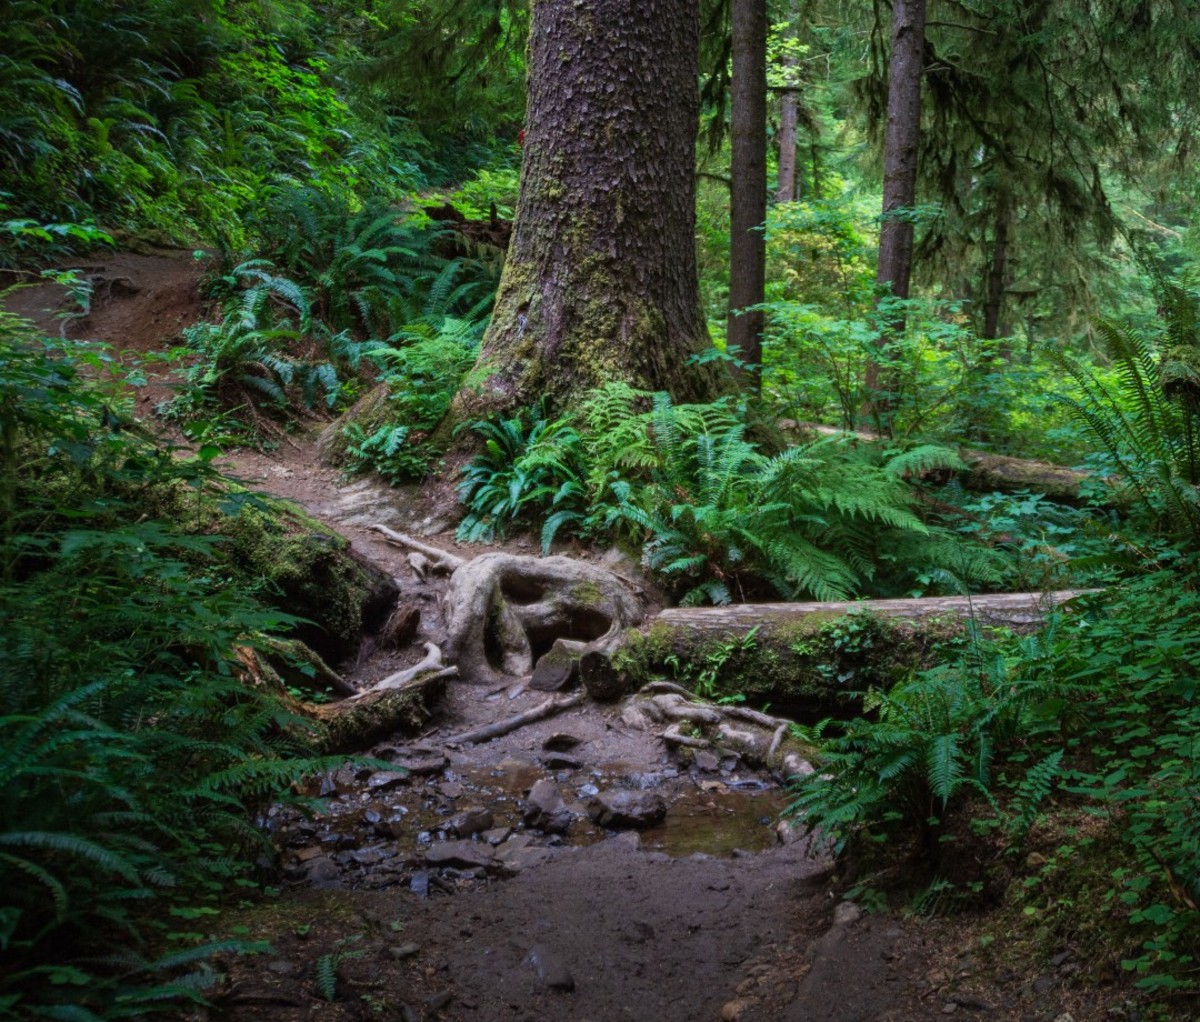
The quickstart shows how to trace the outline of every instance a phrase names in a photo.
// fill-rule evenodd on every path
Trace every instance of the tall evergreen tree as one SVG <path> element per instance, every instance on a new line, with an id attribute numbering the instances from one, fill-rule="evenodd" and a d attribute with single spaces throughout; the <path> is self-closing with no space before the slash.
<path id="1" fill-rule="evenodd" d="M 694 150 L 698 123 L 697 61 L 698 24 L 695 0 L 541 0 L 533 6 L 528 57 L 528 102 L 523 166 L 513 235 L 494 311 L 470 385 L 457 395 L 450 421 L 469 415 L 511 413 L 544 396 L 561 405 L 585 390 L 616 379 L 690 400 L 712 398 L 718 382 L 715 370 L 688 361 L 709 344 L 700 310 L 695 252 Z"/>

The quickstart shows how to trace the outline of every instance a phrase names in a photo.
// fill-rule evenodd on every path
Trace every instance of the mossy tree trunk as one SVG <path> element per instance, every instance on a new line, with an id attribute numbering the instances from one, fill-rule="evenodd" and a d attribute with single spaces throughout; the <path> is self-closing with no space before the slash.
<path id="1" fill-rule="evenodd" d="M 707 400 L 715 395 L 720 377 L 712 368 L 688 365 L 689 358 L 710 343 L 699 303 L 694 232 L 694 151 L 698 117 L 697 57 L 698 29 L 695 0 L 538 0 L 532 5 L 527 121 L 519 199 L 513 235 L 494 313 L 476 368 L 456 399 L 442 433 L 467 417 L 511 413 L 545 395 L 559 408 L 584 391 L 614 379 L 670 393 L 678 400 Z"/>

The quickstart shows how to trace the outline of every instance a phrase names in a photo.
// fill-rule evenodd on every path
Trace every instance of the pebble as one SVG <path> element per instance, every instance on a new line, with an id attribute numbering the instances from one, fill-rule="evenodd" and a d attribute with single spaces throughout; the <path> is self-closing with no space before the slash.
<path id="1" fill-rule="evenodd" d="M 575 981 L 570 972 L 557 956 L 545 944 L 537 944 L 529 951 L 524 960 L 524 964 L 531 966 L 543 984 L 551 989 L 569 992 L 575 990 Z"/>
<path id="2" fill-rule="evenodd" d="M 410 942 L 402 945 L 391 947 L 388 952 L 394 960 L 402 960 L 416 956 L 420 950 L 420 945 Z"/>

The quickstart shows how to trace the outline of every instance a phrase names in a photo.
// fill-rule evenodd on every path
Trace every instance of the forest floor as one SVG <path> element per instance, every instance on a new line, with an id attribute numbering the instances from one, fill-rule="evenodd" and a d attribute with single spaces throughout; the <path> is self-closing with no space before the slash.
<path id="1" fill-rule="evenodd" d="M 1070 945 L 1041 962 L 1006 937 L 1003 914 L 919 917 L 867 912 L 841 898 L 833 863 L 801 842 L 780 844 L 774 823 L 787 797 L 777 778 L 734 762 L 678 763 L 656 736 L 624 728 L 617 709 L 589 703 L 486 743 L 456 748 L 441 739 L 529 709 L 545 695 L 490 687 L 452 680 L 425 733 L 397 736 L 368 751 L 409 770 L 343 770 L 318 786 L 329 808 L 315 820 L 278 808 L 267 822 L 282 853 L 278 895 L 229 908 L 213 925 L 215 933 L 270 941 L 269 953 L 224 961 L 227 978 L 208 1017 L 237 1020 L 382 1019 L 713 1022 L 901 1022 L 951 1014 L 1017 1022 L 1063 1022 L 1140 1017 L 1126 989 L 1082 983 L 1095 963 L 1079 961 Z M 234 451 L 222 467 L 258 490 L 295 501 L 399 581 L 404 601 L 421 610 L 422 626 L 411 646 L 341 667 L 352 681 L 365 685 L 421 657 L 421 642 L 439 635 L 438 587 L 413 578 L 403 553 L 369 528 L 376 523 L 420 533 L 429 542 L 471 556 L 453 543 L 449 487 L 394 489 L 370 480 L 350 480 L 316 460 L 316 421 L 267 452 Z M 63 321 L 64 291 L 43 285 L 16 292 L 7 303 L 51 333 L 108 341 L 121 360 L 152 358 L 136 407 L 146 420 L 172 389 L 166 365 L 152 357 L 178 344 L 179 329 L 206 313 L 196 291 L 201 268 L 187 252 L 100 255 L 86 267 L 96 284 L 88 316 Z M 593 824 L 584 810 L 585 799 L 603 789 L 659 793 L 670 807 L 665 821 L 647 829 L 612 832 Z M 525 795 L 539 779 L 552 781 L 571 820 L 565 834 L 539 833 L 522 820 Z M 518 540 L 512 548 L 532 554 L 533 543 Z M 603 551 L 576 550 L 575 556 L 600 558 Z"/>

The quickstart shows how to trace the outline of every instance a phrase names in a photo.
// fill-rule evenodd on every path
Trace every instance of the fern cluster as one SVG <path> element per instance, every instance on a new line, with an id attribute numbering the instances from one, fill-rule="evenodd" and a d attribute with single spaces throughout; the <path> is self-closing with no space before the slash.
<path id="1" fill-rule="evenodd" d="M 949 585 L 998 580 L 1003 566 L 992 553 L 921 521 L 907 477 L 959 464 L 954 453 L 932 446 L 890 449 L 845 438 L 825 439 L 773 455 L 761 452 L 747 437 L 744 410 L 727 400 L 701 405 L 675 405 L 665 393 L 649 394 L 615 382 L 588 395 L 575 414 L 551 423 L 543 417 L 526 433 L 520 420 L 475 424 L 486 449 L 466 470 L 460 492 L 470 511 L 459 537 L 476 540 L 494 532 L 497 523 L 543 517 L 543 549 L 564 529 L 588 535 L 621 534 L 643 545 L 646 563 L 676 587 L 684 602 L 724 603 L 761 594 L 765 583 L 781 596 L 838 599 L 872 589 L 895 592 L 941 576 Z"/>
<path id="2" fill-rule="evenodd" d="M 212 475 L 203 461 L 179 462 L 126 427 L 116 395 L 83 380 L 82 368 L 104 363 L 85 345 L 39 343 L 21 321 L 0 316 L 0 619 L 0 771 L 0 941 L 6 965 L 0 976 L 0 1016 L 92 1019 L 136 1015 L 182 999 L 196 1000 L 213 975 L 202 963 L 212 952 L 187 935 L 168 936 L 150 913 L 170 907 L 184 915 L 206 912 L 267 848 L 251 820 L 304 772 L 334 764 L 306 758 L 291 715 L 272 697 L 239 681 L 235 649 L 293 621 L 230 587 L 216 558 L 217 538 L 183 534 L 177 524 L 145 516 L 151 495 L 163 487 L 208 486 Z M 147 959 L 143 948 L 150 942 L 170 949 L 161 959 Z"/>
<path id="3" fill-rule="evenodd" d="M 1082 397 L 1070 403 L 1078 419 L 1108 455 L 1140 505 L 1164 534 L 1184 540 L 1194 548 L 1200 541 L 1200 303 L 1200 292 L 1193 282 L 1170 280 L 1154 264 L 1146 263 L 1161 318 L 1157 337 L 1131 324 L 1101 322 L 1098 328 L 1116 373 L 1116 386 L 1108 386 L 1082 364 L 1066 355 L 1059 356 L 1060 365 L 1077 381 Z"/>

